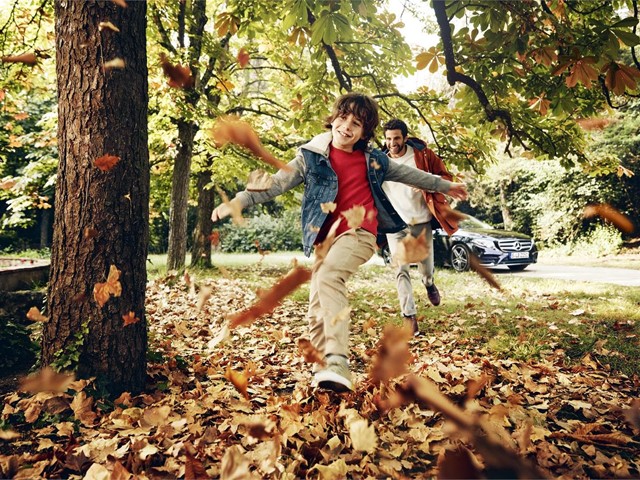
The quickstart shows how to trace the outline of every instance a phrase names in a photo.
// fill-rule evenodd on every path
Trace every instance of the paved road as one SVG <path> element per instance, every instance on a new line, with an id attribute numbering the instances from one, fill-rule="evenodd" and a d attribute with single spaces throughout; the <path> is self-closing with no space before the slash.
<path id="1" fill-rule="evenodd" d="M 525 270 L 521 272 L 511 272 L 507 270 L 495 269 L 494 273 L 500 276 L 504 275 L 567 280 L 597 282 L 615 284 L 625 286 L 640 286 L 640 270 L 617 268 L 593 267 L 558 265 L 532 264 Z"/>

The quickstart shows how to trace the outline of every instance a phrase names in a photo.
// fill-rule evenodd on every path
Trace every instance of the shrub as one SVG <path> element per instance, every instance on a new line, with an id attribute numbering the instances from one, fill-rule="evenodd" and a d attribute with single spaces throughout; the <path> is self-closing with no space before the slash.
<path id="1" fill-rule="evenodd" d="M 28 331 L 24 326 L 1 317 L 0 318 L 0 370 L 3 374 L 7 374 L 18 371 L 23 371 L 29 368 L 35 363 L 38 346 L 30 338 Z"/>
<path id="2" fill-rule="evenodd" d="M 220 229 L 220 249 L 224 252 L 258 252 L 258 246 L 261 250 L 278 251 L 285 251 L 300 250 L 302 246 L 302 232 L 298 210 L 290 210 L 285 212 L 281 217 L 277 218 L 264 214 L 259 215 L 248 220 L 246 225 L 242 226 L 227 224 Z"/>

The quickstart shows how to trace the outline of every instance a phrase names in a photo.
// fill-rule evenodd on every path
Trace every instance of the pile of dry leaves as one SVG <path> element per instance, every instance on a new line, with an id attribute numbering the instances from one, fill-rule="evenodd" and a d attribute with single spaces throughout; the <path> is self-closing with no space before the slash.
<path id="1" fill-rule="evenodd" d="M 96 399 L 94 382 L 44 371 L 4 398 L 0 436 L 0 477 L 117 479 L 142 478 L 417 478 L 437 476 L 444 478 L 519 477 L 588 478 L 627 478 L 640 476 L 640 405 L 637 380 L 611 374 L 589 357 L 570 369 L 559 362 L 528 364 L 490 357 L 481 347 L 465 344 L 455 336 L 409 338 L 403 329 L 377 325 L 374 318 L 353 318 L 351 365 L 357 380 L 356 392 L 341 395 L 315 390 L 310 386 L 313 350 L 305 340 L 305 303 L 286 300 L 256 321 L 247 321 L 248 311 L 261 316 L 258 298 L 269 299 L 270 292 L 255 292 L 244 280 L 222 279 L 198 287 L 187 277 L 158 280 L 149 285 L 147 309 L 150 337 L 149 389 L 142 395 L 123 394 L 113 402 Z M 278 283 L 286 286 L 289 275 Z"/>

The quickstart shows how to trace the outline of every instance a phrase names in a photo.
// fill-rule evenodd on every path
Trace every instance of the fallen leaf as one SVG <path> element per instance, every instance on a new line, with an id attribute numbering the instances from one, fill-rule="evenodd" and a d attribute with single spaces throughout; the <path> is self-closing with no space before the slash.
<path id="1" fill-rule="evenodd" d="M 93 398 L 87 396 L 85 392 L 81 391 L 76 394 L 73 399 L 70 406 L 74 413 L 75 418 L 81 422 L 84 426 L 90 427 L 94 425 L 97 415 L 92 409 L 93 403 Z"/>
<path id="2" fill-rule="evenodd" d="M 474 271 L 488 283 L 492 287 L 501 290 L 501 286 L 497 281 L 492 273 L 485 267 L 481 265 L 479 260 L 477 256 L 471 253 L 469 257 L 470 263 L 470 268 Z"/>
<path id="3" fill-rule="evenodd" d="M 103 63 L 103 70 L 106 71 L 113 69 L 124 69 L 125 67 L 125 63 L 123 59 L 121 58 L 115 58 Z"/>
<path id="4" fill-rule="evenodd" d="M 34 306 L 30 308 L 26 315 L 27 318 L 32 321 L 46 323 L 49 319 L 49 318 L 43 315 L 38 308 Z"/>
<path id="5" fill-rule="evenodd" d="M 37 62 L 37 56 L 33 53 L 25 53 L 25 54 L 10 56 L 5 56 L 1 57 L 2 62 L 7 63 L 22 63 L 28 65 L 35 65 Z"/>
<path id="6" fill-rule="evenodd" d="M 353 450 L 362 451 L 370 453 L 374 452 L 378 444 L 378 438 L 374 426 L 368 424 L 367 420 L 360 418 L 352 420 L 348 423 L 349 433 L 352 443 Z"/>
<path id="7" fill-rule="evenodd" d="M 141 320 L 137 317 L 136 317 L 134 312 L 130 310 L 127 314 L 122 316 L 124 322 L 123 326 L 127 327 L 126 326 L 134 324 L 139 322 Z"/>
<path id="8" fill-rule="evenodd" d="M 111 295 L 118 297 L 121 295 L 122 287 L 119 279 L 121 271 L 117 269 L 115 265 L 111 265 L 107 279 L 107 281 L 103 283 L 96 283 L 93 290 L 94 298 L 101 308 L 108 301 Z"/>
<path id="9" fill-rule="evenodd" d="M 275 283 L 271 289 L 265 292 L 253 306 L 230 317 L 229 329 L 233 329 L 241 325 L 246 325 L 250 323 L 261 316 L 271 312 L 284 298 L 295 290 L 302 284 L 307 282 L 311 276 L 311 270 L 301 266 L 296 266 L 290 270 L 287 274 Z"/>
<path id="10" fill-rule="evenodd" d="M 218 117 L 212 130 L 212 136 L 217 147 L 220 148 L 229 143 L 233 143 L 244 147 L 248 149 L 255 155 L 263 160 L 267 163 L 279 169 L 290 170 L 288 166 L 270 153 L 262 144 L 257 134 L 249 124 L 234 117 Z"/>
<path id="11" fill-rule="evenodd" d="M 99 28 L 99 31 L 106 30 L 104 29 L 110 30 L 116 32 L 120 32 L 120 31 L 112 22 L 108 21 L 103 21 L 98 24 Z"/>
<path id="12" fill-rule="evenodd" d="M 365 218 L 366 210 L 363 206 L 355 206 L 345 211 L 341 212 L 342 215 L 347 221 L 349 228 L 355 229 L 359 228 L 362 224 Z"/>
<path id="13" fill-rule="evenodd" d="M 272 187 L 273 181 L 272 177 L 267 171 L 260 169 L 252 171 L 249 175 L 247 182 L 246 190 L 249 191 L 259 192 L 268 190 Z"/>
<path id="14" fill-rule="evenodd" d="M 120 160 L 120 157 L 106 154 L 94 160 L 94 165 L 99 169 L 104 172 L 111 170 Z"/>
<path id="15" fill-rule="evenodd" d="M 0 440 L 9 441 L 11 441 L 20 438 L 20 434 L 12 430 L 4 430 L 0 429 Z"/>
<path id="16" fill-rule="evenodd" d="M 626 216 L 608 204 L 597 204 L 585 207 L 583 214 L 584 218 L 591 218 L 597 216 L 609 222 L 621 231 L 625 233 L 632 233 L 634 230 L 633 222 Z"/>
<path id="17" fill-rule="evenodd" d="M 186 89 L 194 86 L 194 79 L 189 67 L 178 64 L 174 66 L 169 61 L 164 53 L 160 54 L 161 65 L 164 73 L 168 78 L 168 85 L 174 88 L 181 88 Z"/>

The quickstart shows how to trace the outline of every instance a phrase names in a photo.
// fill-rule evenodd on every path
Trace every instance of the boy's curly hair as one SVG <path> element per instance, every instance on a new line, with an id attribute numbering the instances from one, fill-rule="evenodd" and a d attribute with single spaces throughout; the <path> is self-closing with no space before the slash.
<path id="1" fill-rule="evenodd" d="M 339 97 L 335 102 L 332 113 L 325 121 L 325 127 L 330 129 L 332 121 L 340 116 L 352 114 L 362 122 L 363 126 L 363 137 L 354 145 L 354 149 L 365 150 L 370 139 L 373 138 L 375 130 L 379 123 L 379 118 L 377 102 L 371 97 L 362 93 L 350 92 Z"/>

